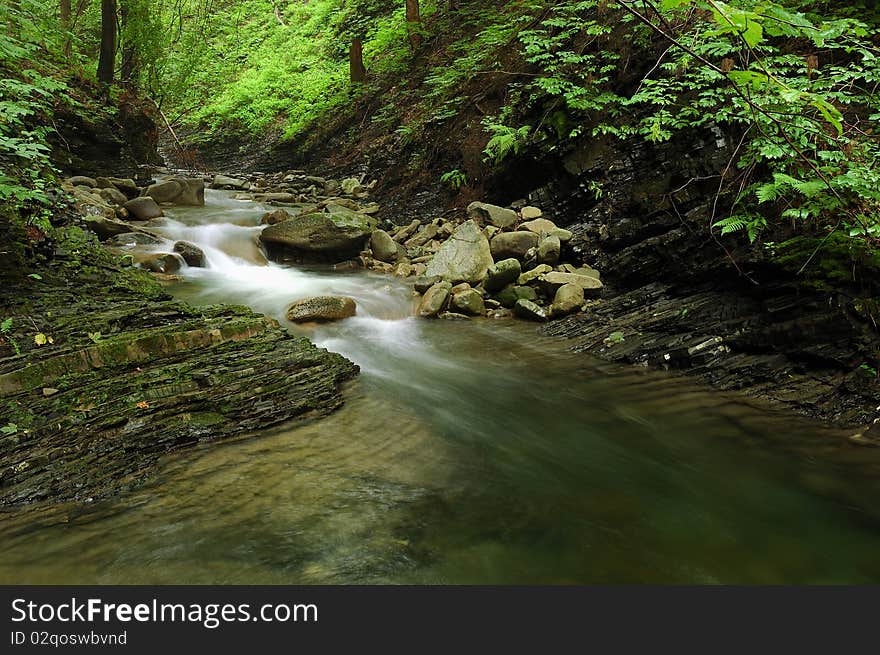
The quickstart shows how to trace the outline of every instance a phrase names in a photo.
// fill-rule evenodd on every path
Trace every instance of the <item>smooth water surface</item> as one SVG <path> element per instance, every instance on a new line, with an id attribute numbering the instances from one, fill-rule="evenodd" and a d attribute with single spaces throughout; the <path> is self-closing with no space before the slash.
<path id="1" fill-rule="evenodd" d="M 668 582 L 721 583 L 823 583 L 880 581 L 880 513 L 877 454 L 847 444 L 844 433 L 829 431 L 662 374 L 610 366 L 567 352 L 565 342 L 539 337 L 533 324 L 485 319 L 463 323 L 412 319 L 413 292 L 404 282 L 384 276 L 295 269 L 266 263 L 255 244 L 263 207 L 210 191 L 206 208 L 172 210 L 160 228 L 171 242 L 181 238 L 198 244 L 208 253 L 209 269 L 183 269 L 185 281 L 171 290 L 189 303 L 243 303 L 281 320 L 292 300 L 320 294 L 350 295 L 358 302 L 358 317 L 314 330 L 289 326 L 360 364 L 363 374 L 346 389 L 346 407 L 327 419 L 169 457 L 153 484 L 117 501 L 48 511 L 23 510 L 0 516 L 0 581 L 7 583 L 581 583 Z"/>

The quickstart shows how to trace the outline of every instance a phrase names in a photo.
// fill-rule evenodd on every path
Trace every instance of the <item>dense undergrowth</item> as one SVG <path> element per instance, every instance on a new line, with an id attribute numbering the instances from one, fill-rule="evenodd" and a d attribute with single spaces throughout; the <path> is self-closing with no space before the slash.
<path id="1" fill-rule="evenodd" d="M 201 16 L 198 31 L 184 24 L 151 82 L 173 117 L 202 126 L 204 142 L 232 133 L 254 135 L 271 131 L 295 143 L 323 133 L 324 124 L 346 118 L 352 140 L 367 122 L 393 136 L 393 147 L 418 153 L 423 142 L 452 124 L 489 90 L 499 101 L 480 106 L 485 137 L 483 171 L 453 165 L 437 174 L 452 189 L 460 188 L 520 153 L 551 154 L 580 139 L 610 134 L 623 139 L 670 140 L 681 130 L 716 129 L 735 143 L 735 155 L 719 176 L 719 195 L 712 224 L 722 234 L 743 230 L 754 241 L 773 220 L 820 229 L 832 228 L 873 242 L 879 235 L 880 175 L 877 171 L 880 67 L 877 11 L 872 2 L 836 3 L 798 0 L 766 1 L 663 0 L 652 3 L 600 0 L 477 2 L 422 2 L 422 46 L 413 50 L 408 42 L 402 4 L 364 0 L 316 0 L 283 4 L 251 0 L 229 4 L 230 12 Z M 348 45 L 354 37 L 365 38 L 366 85 L 348 82 Z"/>
<path id="2" fill-rule="evenodd" d="M 47 143 L 59 101 L 85 114 L 110 105 L 122 90 L 149 98 L 173 126 L 188 125 L 192 143 L 212 143 L 233 135 L 245 141 L 270 134 L 304 148 L 343 124 L 352 144 L 365 129 L 384 134 L 380 147 L 406 153 L 414 170 L 425 167 L 431 140 L 456 128 L 461 116 L 477 111 L 481 118 L 481 162 L 447 161 L 433 174 L 453 192 L 474 184 L 518 155 L 551 156 L 582 140 L 601 136 L 662 142 L 685 130 L 713 130 L 733 144 L 734 155 L 718 175 L 719 185 L 711 222 L 716 233 L 744 232 L 752 241 L 779 222 L 800 229 L 842 232 L 872 243 L 880 236 L 877 122 L 880 117 L 880 12 L 871 0 L 839 3 L 816 0 L 605 0 L 421 1 L 421 24 L 406 23 L 403 1 L 356 0 L 122 0 L 115 87 L 104 89 L 104 100 L 89 106 L 88 94 L 74 93 L 79 84 L 93 84 L 101 29 L 100 2 L 82 0 L 64 25 L 54 1 L 23 0 L 0 7 L 0 19 L 8 28 L 0 40 L 0 109 L 0 198 L 32 209 L 46 202 L 44 191 L 51 168 Z M 348 47 L 355 38 L 363 40 L 367 82 L 351 83 L 348 76 Z M 421 34 L 420 44 L 408 38 L 414 30 Z"/>

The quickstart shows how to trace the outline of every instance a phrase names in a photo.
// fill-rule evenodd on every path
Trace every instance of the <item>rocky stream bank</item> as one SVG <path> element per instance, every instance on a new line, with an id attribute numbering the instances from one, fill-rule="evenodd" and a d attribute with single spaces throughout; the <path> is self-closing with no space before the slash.
<path id="1" fill-rule="evenodd" d="M 873 383 L 853 359 L 853 339 L 871 349 L 872 332 L 855 311 L 836 351 L 825 338 L 840 327 L 841 308 L 805 294 L 802 285 L 788 285 L 785 292 L 744 302 L 741 294 L 709 283 L 680 292 L 680 278 L 635 285 L 620 273 L 620 257 L 631 257 L 630 277 L 652 265 L 653 251 L 600 225 L 592 236 L 590 224 L 573 225 L 553 203 L 549 217 L 540 206 L 541 192 L 503 206 L 474 201 L 467 208 L 401 222 L 385 215 L 367 176 L 330 178 L 290 169 L 279 173 L 195 176 L 162 171 L 157 180 L 77 176 L 64 181 L 63 190 L 72 200 L 70 209 L 55 218 L 57 238 L 29 233 L 24 260 L 2 267 L 6 289 L 0 384 L 4 449 L 0 450 L 0 504 L 99 498 L 112 495 L 148 479 L 161 455 L 199 443 L 250 434 L 292 419 L 324 415 L 342 405 L 341 384 L 358 373 L 356 365 L 284 330 L 277 322 L 241 307 L 192 308 L 171 299 L 161 287 L 183 268 L 207 265 L 197 245 L 178 240 L 168 252 L 156 252 L 165 207 L 204 205 L 205 187 L 231 191 L 236 199 L 275 206 L 262 217 L 263 227 L 253 244 L 256 256 L 282 263 L 326 266 L 338 272 L 368 270 L 409 280 L 413 287 L 413 314 L 422 318 L 457 320 L 525 320 L 545 324 L 542 331 L 571 339 L 572 349 L 616 361 L 690 372 L 725 388 L 776 401 L 800 412 L 860 427 L 851 438 L 854 445 L 875 445 Z M 354 300 L 340 295 L 309 298 L 290 304 L 286 317 L 297 324 L 341 320 L 358 314 Z M 795 328 L 774 318 L 784 311 L 795 311 Z M 34 257 L 41 262 L 39 274 L 21 274 Z M 608 244 L 620 244 L 618 258 L 608 257 Z M 613 283 L 606 287 L 600 267 L 610 269 Z M 672 228 L 651 238 L 671 239 L 678 233 Z M 748 312 L 756 318 L 743 323 L 739 315 Z M 731 316 L 731 304 L 743 311 Z"/>

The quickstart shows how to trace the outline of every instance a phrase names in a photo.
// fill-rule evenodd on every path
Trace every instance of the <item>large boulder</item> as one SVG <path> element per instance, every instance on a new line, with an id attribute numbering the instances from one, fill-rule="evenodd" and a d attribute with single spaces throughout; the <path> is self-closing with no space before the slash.
<path id="1" fill-rule="evenodd" d="M 158 203 L 171 203 L 181 194 L 182 190 L 181 184 L 174 180 L 167 180 L 151 185 L 145 189 L 144 195 L 153 199 Z"/>
<path id="2" fill-rule="evenodd" d="M 515 231 L 517 232 L 501 233 L 494 236 L 491 243 L 491 254 L 496 259 L 500 259 L 515 258 L 521 261 L 525 259 L 527 252 L 538 245 L 538 235 L 533 232 L 527 231 Z"/>
<path id="3" fill-rule="evenodd" d="M 391 263 L 395 262 L 399 257 L 399 250 L 398 245 L 391 237 L 388 233 L 383 230 L 377 230 L 372 233 L 370 245 L 374 258 L 382 262 Z"/>
<path id="4" fill-rule="evenodd" d="M 240 190 L 244 191 L 249 189 L 250 185 L 248 181 L 223 175 L 215 175 L 211 184 L 211 189 L 219 189 Z"/>
<path id="5" fill-rule="evenodd" d="M 176 177 L 171 179 L 181 187 L 180 194 L 173 199 L 174 204 L 184 206 L 204 206 L 205 202 L 205 185 L 204 180 L 197 178 Z"/>
<path id="6" fill-rule="evenodd" d="M 468 216 L 483 225 L 490 224 L 502 229 L 512 227 L 517 221 L 519 217 L 515 211 L 486 203 L 478 202 L 473 202 L 467 208 Z"/>
<path id="7" fill-rule="evenodd" d="M 496 263 L 488 269 L 487 275 L 483 283 L 483 288 L 490 293 L 494 293 L 517 281 L 521 274 L 521 264 L 516 258 L 509 258 Z"/>
<path id="8" fill-rule="evenodd" d="M 362 250 L 376 226 L 376 221 L 372 217 L 335 206 L 333 213 L 313 213 L 300 216 L 266 228 L 261 234 L 260 239 L 272 251 L 277 248 L 286 249 L 301 257 L 318 259 L 327 258 L 344 259 L 355 256 Z"/>
<path id="9" fill-rule="evenodd" d="M 97 191 L 98 195 L 110 204 L 122 206 L 128 201 L 127 196 L 116 188 L 112 186 L 108 187 L 100 188 Z"/>
<path id="10" fill-rule="evenodd" d="M 173 247 L 173 251 L 181 256 L 188 266 L 202 268 L 206 266 L 206 258 L 204 252 L 197 246 L 189 242 L 183 241 L 177 241 Z"/>
<path id="11" fill-rule="evenodd" d="M 125 203 L 124 207 L 131 215 L 135 219 L 144 221 L 163 216 L 163 212 L 154 199 L 150 197 L 145 196 L 132 199 Z"/>
<path id="12" fill-rule="evenodd" d="M 97 235 L 100 240 L 103 241 L 115 236 L 132 232 L 132 226 L 120 221 L 107 218 L 103 216 L 98 215 L 96 216 L 86 216 L 85 221 L 88 228 Z"/>
<path id="13" fill-rule="evenodd" d="M 140 194 L 140 189 L 132 179 L 128 178 L 119 178 L 112 177 L 108 178 L 103 178 L 113 186 L 126 195 L 126 197 L 130 199 L 138 197 Z"/>
<path id="14" fill-rule="evenodd" d="M 287 309 L 286 316 L 289 321 L 298 323 L 309 322 L 326 322 L 339 320 L 351 317 L 356 315 L 356 302 L 350 297 L 320 296 L 305 299 L 295 302 Z"/>
<path id="15" fill-rule="evenodd" d="M 443 281 L 437 283 L 427 290 L 420 302 L 417 312 L 420 317 L 425 318 L 434 318 L 444 309 L 447 304 L 452 286 L 449 282 Z"/>
<path id="16" fill-rule="evenodd" d="M 472 284 L 478 284 L 485 278 L 488 270 L 494 263 L 488 240 L 474 221 L 469 220 L 458 227 L 436 253 L 426 272 L 427 276 L 438 276 L 452 283 L 465 282 Z"/>

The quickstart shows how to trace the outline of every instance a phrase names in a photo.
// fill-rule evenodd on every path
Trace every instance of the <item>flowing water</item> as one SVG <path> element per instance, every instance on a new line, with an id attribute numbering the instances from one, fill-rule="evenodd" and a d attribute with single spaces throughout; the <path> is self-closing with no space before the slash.
<path id="1" fill-rule="evenodd" d="M 346 389 L 346 407 L 325 420 L 289 426 L 251 439 L 212 445 L 166 458 L 160 475 L 149 486 L 115 501 L 48 512 L 20 511 L 0 517 L 0 583 L 564 583 L 679 582 L 712 583 L 827 583 L 880 581 L 880 490 L 876 452 L 849 446 L 841 432 L 827 430 L 663 374 L 610 366 L 566 351 L 566 343 L 538 336 L 534 325 L 510 321 L 433 322 L 412 319 L 413 292 L 404 282 L 384 276 L 291 268 L 266 263 L 255 244 L 263 207 L 210 191 L 206 208 L 173 209 L 160 228 L 170 241 L 186 239 L 203 247 L 210 267 L 186 269 L 172 293 L 192 303 L 243 303 L 280 320 L 292 300 L 320 294 L 350 295 L 358 302 L 358 317 L 305 332 L 321 346 L 343 353 L 362 367 L 362 375 Z"/>

